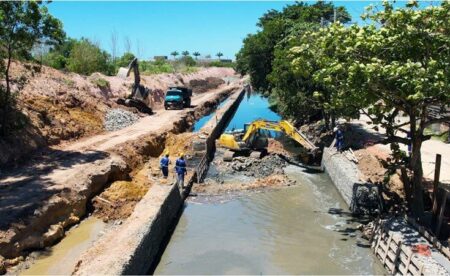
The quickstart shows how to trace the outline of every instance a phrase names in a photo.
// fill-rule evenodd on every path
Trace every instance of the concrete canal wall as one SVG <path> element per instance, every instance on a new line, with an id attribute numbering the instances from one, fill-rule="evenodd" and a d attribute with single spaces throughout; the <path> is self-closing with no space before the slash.
<path id="1" fill-rule="evenodd" d="M 361 174 L 356 164 L 345 157 L 345 155 L 338 152 L 332 147 L 328 148 L 325 146 L 322 159 L 322 168 L 329 176 L 337 189 L 353 214 L 357 215 L 362 214 L 375 214 L 379 213 L 383 205 L 381 199 L 380 192 L 377 185 L 360 181 L 360 176 Z"/>

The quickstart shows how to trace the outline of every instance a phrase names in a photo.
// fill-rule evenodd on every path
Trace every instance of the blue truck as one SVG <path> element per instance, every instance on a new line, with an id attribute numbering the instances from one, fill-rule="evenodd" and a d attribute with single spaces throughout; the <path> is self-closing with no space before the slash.
<path id="1" fill-rule="evenodd" d="M 186 107 L 190 107 L 191 105 L 192 90 L 188 88 L 184 87 L 176 86 L 172 86 L 174 87 L 169 87 L 165 95 L 164 106 L 166 110 L 169 109 L 182 109 Z"/>

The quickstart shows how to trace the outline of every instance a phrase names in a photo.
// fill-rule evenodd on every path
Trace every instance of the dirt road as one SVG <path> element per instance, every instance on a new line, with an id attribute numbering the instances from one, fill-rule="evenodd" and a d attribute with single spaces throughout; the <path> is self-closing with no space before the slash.
<path id="1" fill-rule="evenodd" d="M 19 255 L 28 248 L 42 248 L 63 235 L 63 231 L 49 231 L 49 225 L 59 225 L 55 228 L 66 227 L 71 224 L 76 223 L 77 219 L 67 220 L 71 217 L 78 217 L 85 214 L 87 200 L 101 190 L 104 185 L 110 181 L 119 180 L 125 177 L 127 164 L 121 158 L 116 155 L 122 146 L 139 141 L 141 137 L 170 131 L 182 118 L 191 114 L 204 112 L 205 106 L 211 106 L 210 102 L 217 101 L 220 93 L 227 93 L 239 88 L 240 84 L 236 82 L 193 97 L 191 108 L 180 110 L 161 110 L 155 115 L 144 117 L 133 125 L 120 130 L 90 137 L 59 148 L 52 148 L 40 156 L 32 157 L 27 164 L 8 172 L 0 172 L 0 238 L 0 255 L 11 258 Z"/>
<path id="2" fill-rule="evenodd" d="M 440 182 L 450 183 L 450 145 L 437 140 L 428 140 L 423 143 L 421 148 L 423 172 L 424 172 L 424 178 L 433 179 L 434 177 L 435 164 L 436 154 L 442 154 Z M 386 132 L 383 128 L 379 127 L 378 131 L 373 130 L 373 125 L 367 123 L 370 119 L 366 116 L 362 115 L 358 120 L 351 120 L 352 125 L 362 128 L 370 137 L 374 141 L 381 139 Z M 375 147 L 387 154 L 391 153 L 390 144 L 385 145 L 377 144 Z M 398 123 L 406 122 L 407 118 L 405 117 L 398 117 Z M 400 148 L 406 152 L 407 152 L 407 146 L 400 143 Z"/>

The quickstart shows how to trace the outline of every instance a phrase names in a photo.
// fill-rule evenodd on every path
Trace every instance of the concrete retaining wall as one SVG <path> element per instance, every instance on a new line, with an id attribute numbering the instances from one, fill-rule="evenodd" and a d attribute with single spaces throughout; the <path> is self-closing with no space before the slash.
<path id="1" fill-rule="evenodd" d="M 179 215 L 179 211 L 190 188 L 196 179 L 196 172 L 188 182 L 187 189 L 183 191 L 176 185 L 153 185 L 141 201 L 137 204 L 133 213 L 117 230 L 111 231 L 104 236 L 89 250 L 84 254 L 78 262 L 73 274 L 80 275 L 103 274 L 113 275 L 134 274 L 147 274 L 149 270 L 153 266 L 162 245 Z M 213 140 L 217 139 L 217 134 L 223 130 L 231 118 L 245 93 L 245 89 L 239 92 L 238 97 L 233 98 L 231 103 L 224 108 L 228 108 L 212 129 L 209 136 Z"/>
<path id="2" fill-rule="evenodd" d="M 322 167 L 329 176 L 353 214 L 376 214 L 380 212 L 382 205 L 380 193 L 377 185 L 366 183 L 360 181 L 360 172 L 356 164 L 349 160 L 342 154 L 338 152 L 333 148 L 324 148 L 322 160 Z"/>

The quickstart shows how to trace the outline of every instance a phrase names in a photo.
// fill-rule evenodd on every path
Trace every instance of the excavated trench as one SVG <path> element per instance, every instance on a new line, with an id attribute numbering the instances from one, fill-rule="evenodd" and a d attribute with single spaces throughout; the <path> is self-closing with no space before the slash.
<path id="1" fill-rule="evenodd" d="M 73 181 L 84 181 L 88 183 L 83 191 L 77 195 L 69 194 L 62 194 L 58 196 L 59 200 L 46 209 L 42 210 L 42 214 L 31 221 L 27 228 L 22 230 L 16 237 L 17 242 L 9 249 L 2 245 L 2 250 L 11 254 L 3 254 L 10 258 L 8 272 L 14 273 L 37 274 L 68 274 L 72 272 L 70 260 L 76 261 L 77 255 L 82 253 L 89 245 L 106 231 L 121 224 L 124 219 L 130 215 L 135 206 L 153 184 L 149 175 L 154 174 L 155 160 L 162 154 L 164 149 L 176 140 L 179 135 L 190 135 L 183 132 L 192 130 L 194 123 L 217 108 L 235 89 L 226 89 L 211 100 L 205 102 L 188 112 L 165 131 L 161 133 L 142 136 L 137 140 L 122 144 L 110 152 L 110 160 L 100 167 L 98 172 L 93 172 L 87 175 L 85 180 L 78 178 Z M 48 221 L 56 219 L 48 231 L 47 229 Z M 56 265 L 64 259 L 67 266 Z M 69 232 L 64 231 L 75 224 Z M 25 237 L 31 234 L 33 239 Z M 49 247 L 58 242 L 57 246 Z M 48 248 L 42 251 L 35 250 Z"/>

